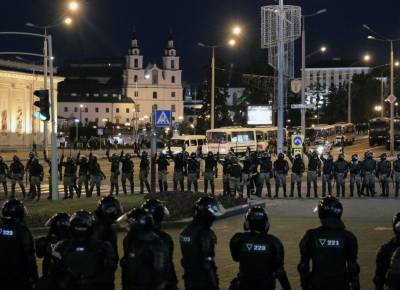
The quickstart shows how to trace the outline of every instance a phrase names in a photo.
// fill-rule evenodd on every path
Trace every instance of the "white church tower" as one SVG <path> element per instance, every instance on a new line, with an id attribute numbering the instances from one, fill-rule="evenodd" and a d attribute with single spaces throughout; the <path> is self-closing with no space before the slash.
<path id="1" fill-rule="evenodd" d="M 124 94 L 135 101 L 136 105 L 136 118 L 144 122 L 149 121 L 152 111 L 153 105 L 157 109 L 164 109 L 172 111 L 172 121 L 179 122 L 183 120 L 183 91 L 180 64 L 180 59 L 177 55 L 173 38 L 171 34 L 168 39 L 167 44 L 162 61 L 163 61 L 162 68 L 158 68 L 157 64 L 149 63 L 145 68 L 143 65 L 143 56 L 141 52 L 135 32 L 131 43 L 131 47 L 126 58 L 126 69 L 124 73 Z"/>

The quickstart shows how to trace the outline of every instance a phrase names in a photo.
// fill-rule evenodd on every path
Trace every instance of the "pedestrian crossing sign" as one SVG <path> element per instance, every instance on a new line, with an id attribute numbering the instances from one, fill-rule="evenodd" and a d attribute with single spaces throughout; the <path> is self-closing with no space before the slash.
<path id="1" fill-rule="evenodd" d="M 304 136 L 299 134 L 293 134 L 291 140 L 292 138 L 292 148 L 301 148 L 299 149 L 303 148 L 304 138 Z"/>
<path id="2" fill-rule="evenodd" d="M 155 125 L 157 128 L 164 127 L 171 127 L 171 110 L 156 110 L 155 113 Z"/>

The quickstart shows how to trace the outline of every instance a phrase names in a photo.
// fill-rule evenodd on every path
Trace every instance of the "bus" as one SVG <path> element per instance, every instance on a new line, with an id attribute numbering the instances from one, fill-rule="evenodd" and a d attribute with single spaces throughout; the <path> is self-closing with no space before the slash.
<path id="1" fill-rule="evenodd" d="M 386 144 L 386 140 L 389 133 L 389 129 L 390 125 L 389 118 L 383 117 L 377 117 L 379 118 L 374 118 L 370 120 L 369 121 L 369 129 L 368 133 L 369 137 L 369 146 L 380 145 Z"/>
<path id="2" fill-rule="evenodd" d="M 307 145 L 319 145 L 328 143 L 332 144 L 335 142 L 336 136 L 336 130 L 334 125 L 322 124 L 318 124 L 320 125 L 314 125 L 311 127 L 306 128 L 305 137 L 305 141 Z"/>
<path id="3" fill-rule="evenodd" d="M 276 147 L 278 136 L 278 127 L 274 126 L 258 126 L 255 128 L 256 132 L 257 150 L 263 151 L 267 150 L 272 152 L 276 151 Z M 286 144 L 287 136 L 287 131 L 284 127 L 284 138 Z"/>
<path id="4" fill-rule="evenodd" d="M 354 143 L 356 134 L 355 125 L 352 123 L 339 122 L 334 124 L 336 133 L 335 144 L 335 145 L 339 145 L 343 146 L 347 145 L 351 145 Z"/>
<path id="5" fill-rule="evenodd" d="M 244 154 L 249 146 L 251 151 L 255 151 L 257 146 L 256 137 L 256 130 L 253 128 L 237 127 L 223 127 L 216 129 L 211 129 L 206 131 L 206 135 L 208 146 L 208 150 L 216 154 L 224 155 L 228 153 L 232 148 L 235 153 Z"/>

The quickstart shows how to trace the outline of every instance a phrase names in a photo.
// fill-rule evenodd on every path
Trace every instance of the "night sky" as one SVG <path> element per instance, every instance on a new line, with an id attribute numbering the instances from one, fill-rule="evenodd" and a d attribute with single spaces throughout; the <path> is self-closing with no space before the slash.
<path id="1" fill-rule="evenodd" d="M 244 26 L 245 34 L 237 47 L 233 50 L 219 50 L 217 54 L 223 57 L 226 62 L 233 63 L 238 70 L 242 70 L 247 64 L 251 47 L 260 47 L 260 6 L 277 3 L 275 1 L 245 0 L 148 0 L 144 1 L 132 0 L 85 0 L 82 8 L 75 17 L 74 25 L 70 27 L 59 27 L 51 31 L 55 41 L 54 53 L 58 64 L 65 59 L 99 58 L 104 57 L 118 57 L 126 55 L 133 30 L 135 26 L 146 63 L 155 60 L 159 62 L 170 30 L 174 33 L 178 53 L 182 58 L 184 80 L 188 82 L 197 82 L 201 79 L 202 71 L 210 56 L 210 52 L 197 46 L 198 41 L 211 44 L 224 42 L 232 24 L 238 23 Z M 328 9 L 327 13 L 307 20 L 307 40 L 308 52 L 315 50 L 322 44 L 328 45 L 329 51 L 325 56 L 316 55 L 311 61 L 340 57 L 344 59 L 356 59 L 366 52 L 371 52 L 374 58 L 374 63 L 381 64 L 387 63 L 389 58 L 388 45 L 367 40 L 368 32 L 362 29 L 363 22 L 388 37 L 400 38 L 400 0 L 383 0 L 379 1 L 367 0 L 288 0 L 284 3 L 303 6 L 303 13 L 308 14 L 324 8 Z M 27 21 L 42 25 L 56 22 L 66 10 L 66 0 L 1 0 L 0 6 L 2 13 L 0 21 L 2 31 L 35 31 L 24 25 Z M 1 51 L 13 50 L 41 52 L 41 43 L 39 39 L 29 38 L 22 41 L 19 37 L 1 37 Z M 397 58 L 400 45 L 396 45 L 395 57 Z M 300 52 L 298 48 L 296 55 L 299 62 Z"/>

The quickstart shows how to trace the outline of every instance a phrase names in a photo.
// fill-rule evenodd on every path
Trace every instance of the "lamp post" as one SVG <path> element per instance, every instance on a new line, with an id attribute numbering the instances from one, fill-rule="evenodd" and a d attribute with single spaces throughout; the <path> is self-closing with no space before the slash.
<path id="1" fill-rule="evenodd" d="M 352 86 L 352 77 L 353 77 L 349 71 L 348 91 L 348 97 L 347 114 L 348 112 L 347 122 L 350 123 L 352 122 L 352 98 L 351 94 Z M 371 56 L 369 54 L 365 54 L 362 60 L 359 60 L 350 64 L 349 68 L 351 68 L 355 65 L 361 62 L 361 61 L 368 62 L 371 60 Z"/>
<path id="2" fill-rule="evenodd" d="M 212 50 L 211 67 L 211 104 L 210 113 L 211 117 L 210 124 L 211 129 L 214 129 L 215 125 L 215 49 L 227 46 L 233 47 L 236 46 L 237 42 L 235 38 L 230 38 L 227 43 L 227 45 L 208 45 L 201 42 L 198 43 L 198 46 L 210 49 Z M 237 25 L 232 28 L 231 34 L 237 37 L 242 34 L 242 28 Z"/>
<path id="3" fill-rule="evenodd" d="M 306 15 L 302 15 L 302 72 L 301 70 L 302 81 L 301 102 L 303 106 L 305 103 L 305 80 L 306 56 L 306 41 L 305 22 L 306 18 L 307 18 L 319 15 L 324 13 L 327 12 L 327 9 L 322 9 L 314 13 Z M 303 107 L 301 110 L 301 132 L 304 136 L 305 134 L 306 118 L 306 111 Z"/>
<path id="4" fill-rule="evenodd" d="M 396 98 L 394 94 L 394 68 L 395 64 L 394 59 L 394 43 L 400 40 L 400 38 L 394 39 L 390 39 L 386 37 L 381 35 L 372 29 L 367 25 L 363 23 L 363 28 L 373 33 L 377 37 L 370 35 L 367 39 L 383 42 L 389 43 L 390 47 L 390 94 L 387 100 L 390 104 L 390 154 L 393 155 L 394 153 L 394 105 L 396 101 Z"/>

